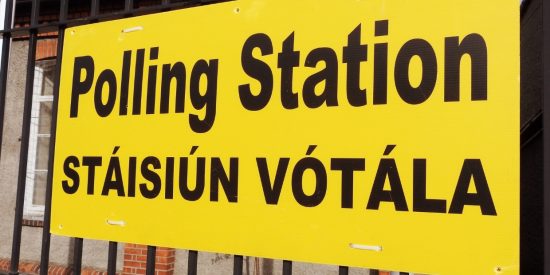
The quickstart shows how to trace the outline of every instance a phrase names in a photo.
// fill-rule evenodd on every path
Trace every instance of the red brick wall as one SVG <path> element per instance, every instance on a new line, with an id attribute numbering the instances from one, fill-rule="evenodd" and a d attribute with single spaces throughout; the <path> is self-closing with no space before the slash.
<path id="1" fill-rule="evenodd" d="M 19 265 L 19 272 L 24 274 L 39 275 L 40 265 L 38 262 L 32 262 L 22 261 Z M 49 265 L 48 271 L 48 275 L 72 275 L 73 273 L 72 268 L 66 266 L 54 265 Z M 107 275 L 106 271 L 95 270 L 90 268 L 83 268 L 81 272 L 82 275 Z M 8 272 L 10 265 L 10 259 L 0 259 L 0 271 Z"/>
<path id="2" fill-rule="evenodd" d="M 123 275 L 145 274 L 147 255 L 147 246 L 132 244 L 126 244 L 124 248 L 124 256 Z M 157 247 L 155 261 L 155 275 L 173 275 L 175 266 L 175 250 L 170 248 L 165 248 Z"/>
<path id="3" fill-rule="evenodd" d="M 37 41 L 36 58 L 38 60 L 57 56 L 57 39 L 41 39 Z"/>

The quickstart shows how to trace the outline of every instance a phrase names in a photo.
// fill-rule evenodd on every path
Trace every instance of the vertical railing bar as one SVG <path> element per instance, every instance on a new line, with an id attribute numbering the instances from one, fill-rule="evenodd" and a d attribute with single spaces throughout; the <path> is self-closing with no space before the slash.
<path id="1" fill-rule="evenodd" d="M 92 0 L 91 2 L 91 6 L 90 17 L 95 17 L 99 15 L 99 0 Z"/>
<path id="2" fill-rule="evenodd" d="M 59 20 L 60 28 L 61 26 L 65 27 L 66 25 L 67 18 L 68 14 L 69 4 L 68 0 L 61 0 L 60 9 Z M 58 31 L 61 32 L 61 30 Z M 60 54 L 59 52 L 58 55 Z"/>
<path id="3" fill-rule="evenodd" d="M 133 0 L 125 0 L 125 9 L 124 9 L 126 13 L 130 13 L 132 12 L 134 8 L 134 4 Z"/>
<path id="4" fill-rule="evenodd" d="M 31 25 L 29 43 L 26 76 L 24 102 L 23 118 L 18 175 L 14 221 L 12 247 L 10 267 L 10 274 L 15 275 L 19 274 L 18 268 L 20 257 L 20 252 L 24 203 L 26 181 L 28 150 L 30 127 L 32 100 L 33 95 L 34 77 L 37 37 L 37 29 L 33 27 L 38 23 L 39 8 L 40 0 L 32 0 Z"/>
<path id="5" fill-rule="evenodd" d="M 2 40 L 2 48 L 0 70 L 0 144 L 2 144 L 3 130 L 5 106 L 5 101 L 7 86 L 7 78 L 8 72 L 9 56 L 11 41 L 12 32 L 3 33 Z M 3 29 L 12 29 L 13 16 L 14 4 L 15 0 L 6 0 L 4 23 Z"/>
<path id="6" fill-rule="evenodd" d="M 40 4 L 40 0 L 32 0 L 31 19 L 31 28 L 34 27 L 35 27 L 39 24 Z"/>
<path id="7" fill-rule="evenodd" d="M 543 123 L 543 161 L 542 165 L 543 175 L 542 181 L 543 186 L 542 225 L 543 240 L 542 247 L 543 256 L 542 267 L 544 274 L 550 274 L 550 1 L 544 0 L 542 2 L 542 77 Z M 525 196 L 522 196 L 521 199 L 529 198 L 530 193 Z"/>
<path id="8" fill-rule="evenodd" d="M 81 274 L 82 264 L 82 259 L 83 243 L 83 239 L 81 238 L 73 238 L 74 242 L 73 259 L 73 274 L 75 275 L 79 275 Z"/>
<path id="9" fill-rule="evenodd" d="M 283 270 L 282 274 L 285 275 L 291 275 L 292 273 L 292 261 L 284 260 L 283 263 Z"/>
<path id="10" fill-rule="evenodd" d="M 146 275 L 154 275 L 155 273 L 155 263 L 156 251 L 156 247 L 154 246 L 147 246 L 147 252 L 146 271 Z"/>
<path id="11" fill-rule="evenodd" d="M 6 32 L 2 34 L 2 47 L 0 69 L 0 144 L 2 144 L 3 131 L 5 112 L 5 102 L 7 86 L 7 79 L 9 63 L 9 57 L 11 41 L 12 32 Z M 6 0 L 5 9 L 3 30 L 12 29 L 13 15 L 15 0 Z M 14 227 L 16 222 L 14 218 Z"/>
<path id="12" fill-rule="evenodd" d="M 345 266 L 339 266 L 339 275 L 348 275 L 349 271 L 349 267 Z"/>
<path id="13" fill-rule="evenodd" d="M 188 253 L 188 271 L 187 275 L 197 275 L 197 270 L 198 256 L 198 252 L 193 250 L 189 250 Z"/>
<path id="14" fill-rule="evenodd" d="M 61 72 L 62 56 L 64 37 L 66 26 L 62 23 L 60 23 L 58 31 L 57 47 L 56 68 L 53 91 L 52 114 L 51 119 L 49 152 L 47 181 L 45 202 L 44 219 L 42 235 L 41 260 L 40 265 L 40 275 L 48 275 L 50 245 L 51 235 L 50 233 L 51 223 L 52 184 L 53 180 L 53 165 L 55 149 L 58 104 L 60 77 Z M 66 18 L 68 9 L 68 0 L 61 0 L 60 9 L 59 21 L 64 23 Z"/>
<path id="15" fill-rule="evenodd" d="M 233 271 L 233 275 L 242 275 L 243 273 L 243 256 L 239 255 L 234 255 Z"/>
<path id="16" fill-rule="evenodd" d="M 160 12 L 165 11 L 167 11 L 171 9 L 171 1 L 169 0 L 162 0 L 160 6 L 156 6 L 160 8 L 158 11 Z"/>
<path id="17" fill-rule="evenodd" d="M 111 241 L 109 242 L 108 259 L 107 274 L 110 275 L 116 275 L 116 271 L 117 253 L 117 249 L 118 243 L 116 242 Z"/>

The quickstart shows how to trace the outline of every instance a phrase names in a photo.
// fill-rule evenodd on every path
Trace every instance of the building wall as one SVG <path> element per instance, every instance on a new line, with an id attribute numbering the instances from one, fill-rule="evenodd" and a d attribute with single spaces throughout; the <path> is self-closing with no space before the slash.
<path id="1" fill-rule="evenodd" d="M 541 0 L 531 0 L 525 2 L 524 7 L 522 12 L 520 33 L 521 69 L 521 100 L 520 125 L 523 126 L 533 120 L 536 115 L 542 111 L 542 74 L 543 70 L 542 57 L 542 4 Z"/>
<path id="2" fill-rule="evenodd" d="M 542 240 L 544 240 L 543 215 L 544 195 L 543 174 L 543 135 L 540 133 L 533 136 L 522 137 L 520 168 L 520 183 L 521 202 L 520 209 L 521 213 L 520 224 L 520 263 L 520 274 L 544 274 L 544 249 Z M 525 128 L 531 124 L 538 130 L 542 130 L 542 126 L 534 123 L 536 116 L 542 112 L 543 86 L 543 54 L 542 50 L 543 38 L 543 27 L 542 0 L 526 0 L 522 10 L 520 35 L 521 63 L 521 126 Z"/>

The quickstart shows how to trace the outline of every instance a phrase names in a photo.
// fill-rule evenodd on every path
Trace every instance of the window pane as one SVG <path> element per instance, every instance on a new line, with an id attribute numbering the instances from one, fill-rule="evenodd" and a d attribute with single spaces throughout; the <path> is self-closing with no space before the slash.
<path id="1" fill-rule="evenodd" d="M 39 62 L 38 66 L 42 67 L 43 71 L 43 78 L 41 95 L 53 95 L 53 88 L 55 72 L 55 60 L 45 60 L 40 62 Z"/>
<path id="2" fill-rule="evenodd" d="M 37 140 L 36 161 L 35 171 L 36 170 L 44 170 L 48 168 L 48 160 L 49 144 L 50 138 L 48 137 L 38 137 Z"/>
<path id="3" fill-rule="evenodd" d="M 39 126 L 38 133 L 41 134 L 48 134 L 50 133 L 50 129 L 52 114 L 52 102 L 40 102 Z"/>
<path id="4" fill-rule="evenodd" d="M 27 191 L 25 195 L 25 211 L 34 215 L 40 210 L 40 206 L 45 204 L 45 193 L 48 170 L 50 137 L 50 126 L 52 122 L 52 109 L 53 91 L 55 72 L 55 59 L 44 60 L 36 61 L 35 79 L 33 97 L 32 114 L 29 145 L 29 156 L 27 164 L 28 171 L 27 180 Z"/>
<path id="5" fill-rule="evenodd" d="M 33 198 L 33 204 L 36 205 L 44 205 L 45 203 L 45 195 L 46 185 L 47 175 L 47 171 L 37 171 L 35 174 Z"/>

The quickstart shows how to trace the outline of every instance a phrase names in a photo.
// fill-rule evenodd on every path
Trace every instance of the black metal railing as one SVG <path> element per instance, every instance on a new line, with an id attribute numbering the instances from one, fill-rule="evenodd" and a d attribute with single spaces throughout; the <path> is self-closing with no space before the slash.
<path id="1" fill-rule="evenodd" d="M 0 31 L 3 38 L 2 43 L 0 74 L 0 145 L 1 143 L 5 111 L 8 65 L 11 39 L 17 37 L 29 38 L 28 57 L 26 69 L 26 76 L 20 157 L 17 184 L 17 192 L 13 233 L 11 260 L 9 271 L 10 275 L 18 275 L 21 250 L 21 240 L 23 221 L 23 211 L 26 183 L 27 163 L 33 89 L 34 72 L 37 43 L 41 33 L 57 32 L 57 58 L 54 85 L 50 147 L 42 239 L 40 269 L 40 275 L 48 274 L 50 251 L 50 229 L 53 165 L 53 156 L 55 149 L 55 140 L 58 98 L 64 36 L 64 31 L 68 27 L 158 12 L 226 1 L 210 0 L 168 1 L 170 0 L 151 1 L 146 5 L 136 7 L 134 0 L 124 0 L 123 9 L 106 12 L 101 12 L 100 0 L 90 0 L 89 15 L 83 18 L 69 19 L 69 0 L 60 0 L 57 20 L 49 20 L 45 22 L 40 22 L 40 0 L 31 0 L 15 1 L 7 0 L 5 8 L 5 14 L 4 29 Z M 31 3 L 31 14 L 28 24 L 21 24 L 15 27 L 12 15 L 16 4 L 27 5 Z M 73 238 L 74 246 L 72 268 L 74 274 L 81 274 L 82 264 L 83 238 Z M 107 270 L 108 274 L 112 275 L 116 274 L 117 242 L 109 242 Z M 155 274 L 155 261 L 156 247 L 148 246 L 147 253 L 146 274 Z M 189 251 L 188 260 L 188 274 L 193 275 L 197 274 L 198 251 Z M 234 255 L 233 274 L 238 275 L 243 274 L 243 256 Z M 282 275 L 292 275 L 292 262 L 284 260 L 282 268 Z M 338 271 L 340 275 L 347 275 L 349 268 L 341 266 Z M 378 274 L 377 270 L 371 270 L 371 274 Z"/>

